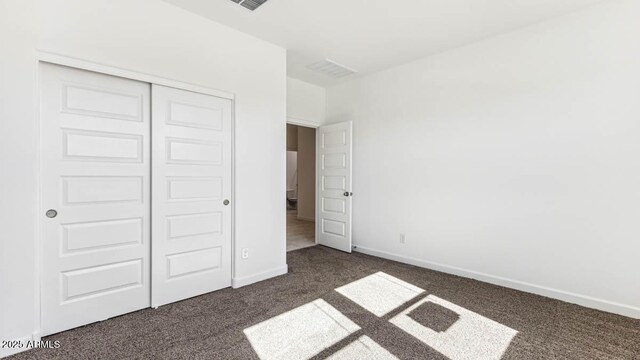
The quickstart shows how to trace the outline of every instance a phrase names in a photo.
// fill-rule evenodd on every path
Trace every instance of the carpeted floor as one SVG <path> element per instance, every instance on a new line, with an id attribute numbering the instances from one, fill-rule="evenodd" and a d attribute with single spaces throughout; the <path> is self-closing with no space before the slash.
<path id="1" fill-rule="evenodd" d="M 147 309 L 51 336 L 44 340 L 60 340 L 60 349 L 38 349 L 15 355 L 13 359 L 258 359 L 244 331 L 284 313 L 295 314 L 294 308 L 304 309 L 312 302 L 336 309 L 356 331 L 349 334 L 317 354 L 314 358 L 320 359 L 335 355 L 345 355 L 347 346 L 366 335 L 368 344 L 377 343 L 387 355 L 403 359 L 447 359 L 444 355 L 390 322 L 417 305 L 408 316 L 424 326 L 433 329 L 435 334 L 445 334 L 471 314 L 487 324 L 512 331 L 502 358 L 507 359 L 640 359 L 640 321 L 472 280 L 359 254 L 348 254 L 317 246 L 288 252 L 289 274 L 239 289 L 226 289 L 155 309 Z M 409 294 L 417 288 L 426 290 L 404 304 L 379 317 L 389 303 L 381 303 L 378 316 L 349 299 L 363 295 L 355 288 L 344 286 L 379 272 L 386 277 L 411 284 Z M 454 304 L 460 309 L 454 311 L 439 305 Z M 300 336 L 298 332 L 290 331 L 290 337 Z M 438 300 L 418 305 L 429 298 Z M 361 351 L 359 358 L 369 358 Z M 456 346 L 445 342 L 441 346 Z M 360 349 L 372 349 L 363 345 Z M 363 301 L 372 301 L 367 296 Z"/>

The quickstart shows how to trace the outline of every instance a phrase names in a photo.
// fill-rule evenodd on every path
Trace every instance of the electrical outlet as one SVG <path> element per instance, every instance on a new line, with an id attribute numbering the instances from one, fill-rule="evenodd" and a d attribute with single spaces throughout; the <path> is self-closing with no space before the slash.
<path id="1" fill-rule="evenodd" d="M 403 244 L 405 243 L 405 234 L 400 234 L 400 243 Z"/>
<path id="2" fill-rule="evenodd" d="M 248 259 L 249 257 L 249 249 L 247 248 L 243 248 L 241 253 L 242 259 Z"/>

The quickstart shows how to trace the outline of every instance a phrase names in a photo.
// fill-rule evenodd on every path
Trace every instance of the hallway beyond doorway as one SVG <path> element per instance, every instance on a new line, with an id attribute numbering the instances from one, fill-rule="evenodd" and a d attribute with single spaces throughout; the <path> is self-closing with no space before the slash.
<path id="1" fill-rule="evenodd" d="M 291 251 L 316 245 L 315 238 L 315 222 L 298 219 L 296 210 L 287 210 L 287 251 Z"/>

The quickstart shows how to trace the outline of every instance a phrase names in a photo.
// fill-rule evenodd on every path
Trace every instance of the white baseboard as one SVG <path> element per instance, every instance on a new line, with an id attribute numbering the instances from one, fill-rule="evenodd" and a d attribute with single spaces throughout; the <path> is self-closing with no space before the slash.
<path id="1" fill-rule="evenodd" d="M 404 263 L 438 271 L 473 279 L 526 292 L 544 296 L 587 307 L 633 318 L 640 319 L 640 308 L 610 301 L 551 288 L 506 278 L 487 274 L 447 265 L 440 264 L 405 256 L 354 245 L 354 251 L 374 256 Z"/>
<path id="2" fill-rule="evenodd" d="M 297 219 L 300 220 L 304 221 L 315 222 L 315 218 L 311 218 L 307 217 L 297 216 Z"/>
<path id="3" fill-rule="evenodd" d="M 40 341 L 41 339 L 40 334 L 34 334 L 30 336 L 26 336 L 16 339 L 10 339 L 13 340 L 20 341 L 23 345 L 22 347 L 6 348 L 0 348 L 0 358 L 8 357 L 9 356 L 22 352 L 29 350 L 31 348 L 25 345 L 30 341 Z M 6 339 L 0 339 L 3 340 L 8 340 Z"/>
<path id="4" fill-rule="evenodd" d="M 245 277 L 233 278 L 232 281 L 232 288 L 238 288 L 252 284 L 258 282 L 265 280 L 288 273 L 288 267 L 286 264 L 282 267 L 281 267 L 260 273 Z"/>

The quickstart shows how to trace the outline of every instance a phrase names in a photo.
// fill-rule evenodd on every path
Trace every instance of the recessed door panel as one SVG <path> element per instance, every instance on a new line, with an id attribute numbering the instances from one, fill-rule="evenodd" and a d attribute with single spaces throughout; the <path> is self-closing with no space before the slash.
<path id="1" fill-rule="evenodd" d="M 346 169 L 346 153 L 330 153 L 328 154 L 322 154 L 321 159 L 322 157 L 321 165 L 322 163 L 322 170 L 333 169 Z"/>
<path id="2" fill-rule="evenodd" d="M 167 216 L 168 232 L 168 237 L 172 239 L 191 236 L 207 234 L 221 234 L 222 230 L 222 212 L 216 212 L 212 213 L 194 214 L 185 215 Z"/>
<path id="3" fill-rule="evenodd" d="M 142 243 L 143 229 L 143 218 L 130 219 L 99 221 L 93 221 L 71 224 L 62 224 L 62 254 L 75 254 L 84 251 L 100 250 L 109 247 L 111 247 Z"/>
<path id="4" fill-rule="evenodd" d="M 213 142 L 198 140 L 171 138 L 167 138 L 167 164 L 174 164 L 197 165 L 222 165 L 223 160 L 222 157 L 223 155 L 222 150 L 223 144 L 218 142 Z"/>
<path id="5" fill-rule="evenodd" d="M 219 131 L 223 131 L 224 115 L 224 106 L 217 106 L 211 103 L 210 107 L 205 106 L 179 103 L 175 102 L 169 103 L 170 111 L 167 123 L 177 125 L 215 130 Z"/>
<path id="6" fill-rule="evenodd" d="M 65 129 L 63 132 L 63 140 L 64 156 L 65 160 L 93 161 L 128 162 L 142 162 L 142 137 L 134 134 L 118 134 L 72 129 Z"/>
<path id="7" fill-rule="evenodd" d="M 345 214 L 346 212 L 346 207 L 347 199 L 322 198 L 322 205 L 321 210 L 326 213 L 330 213 Z"/>
<path id="8" fill-rule="evenodd" d="M 321 180 L 323 190 L 337 190 L 346 191 L 346 176 L 322 176 L 322 182 Z"/>
<path id="9" fill-rule="evenodd" d="M 217 247 L 210 249 L 198 250 L 185 253 L 171 255 L 167 256 L 167 271 L 170 279 L 190 274 L 208 272 L 218 269 L 222 263 L 221 254 L 222 256 L 222 247 Z"/>
<path id="10" fill-rule="evenodd" d="M 223 187 L 223 182 L 221 177 L 203 177 L 181 176 L 179 177 L 167 177 L 168 196 L 167 200 L 172 201 L 220 200 L 222 199 Z"/>
<path id="11" fill-rule="evenodd" d="M 322 229 L 322 233 L 326 235 L 344 237 L 346 234 L 346 228 L 345 223 L 341 221 L 337 221 L 326 219 L 322 219 L 321 225 Z"/>
<path id="12" fill-rule="evenodd" d="M 118 290 L 124 290 L 128 288 L 142 286 L 143 282 L 142 278 L 143 274 L 142 263 L 142 259 L 137 259 L 114 264 L 100 265 L 84 269 L 66 271 L 62 273 L 63 301 L 76 300 L 82 297 L 94 296 L 95 297 Z"/>
<path id="13" fill-rule="evenodd" d="M 62 190 L 62 203 L 66 205 L 95 205 L 107 203 L 142 203 L 144 196 L 144 176 L 118 177 L 114 176 L 61 176 Z"/>
<path id="14" fill-rule="evenodd" d="M 115 91 L 109 88 L 93 88 L 88 85 L 76 85 L 68 84 L 63 86 L 63 93 L 62 112 L 88 116 L 95 116 L 126 120 L 143 122 L 143 109 L 145 98 L 140 93 L 135 91 L 130 93 Z"/>
<path id="15" fill-rule="evenodd" d="M 49 64 L 42 64 L 40 68 L 41 86 L 41 207 L 43 255 L 42 272 L 42 334 L 47 335 L 144 308 L 150 306 L 150 148 L 150 84 Z"/>

